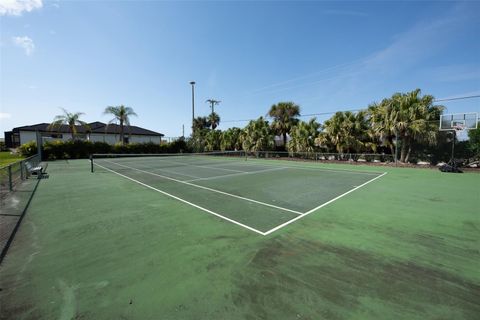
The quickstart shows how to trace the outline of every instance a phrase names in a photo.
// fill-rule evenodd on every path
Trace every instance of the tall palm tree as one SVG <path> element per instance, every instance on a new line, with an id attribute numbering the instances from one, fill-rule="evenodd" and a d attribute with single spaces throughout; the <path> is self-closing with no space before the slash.
<path id="1" fill-rule="evenodd" d="M 296 126 L 291 129 L 291 140 L 287 143 L 287 148 L 289 152 L 313 152 L 315 148 L 315 139 L 318 135 L 318 129 L 320 128 L 320 124 L 315 120 L 317 119 L 313 118 L 308 122 L 300 121 Z"/>
<path id="2" fill-rule="evenodd" d="M 213 112 L 208 116 L 208 120 L 211 126 L 211 129 L 214 130 L 216 129 L 220 122 L 220 117 L 217 113 Z"/>
<path id="3" fill-rule="evenodd" d="M 364 151 L 369 141 L 368 132 L 369 128 L 365 110 L 357 113 L 347 112 L 337 112 L 329 119 L 324 122 L 323 128 L 322 132 L 316 141 L 317 143 L 325 145 L 331 144 L 335 146 L 336 151 L 340 153 L 350 152 L 359 153 Z"/>
<path id="4" fill-rule="evenodd" d="M 200 131 L 204 129 L 208 129 L 210 126 L 210 122 L 208 118 L 206 117 L 196 117 L 193 122 L 193 131 L 195 132 Z"/>
<path id="5" fill-rule="evenodd" d="M 395 123 L 398 115 L 395 109 L 395 105 L 392 99 L 384 99 L 379 103 L 375 103 L 371 104 L 368 108 L 368 115 L 370 123 L 370 131 L 371 135 L 379 140 L 379 143 L 389 148 L 391 153 L 394 154 L 395 143 L 394 140 L 397 134 Z"/>
<path id="6" fill-rule="evenodd" d="M 205 151 L 215 151 L 220 149 L 220 144 L 222 132 L 219 130 L 209 130 L 205 135 Z"/>
<path id="7" fill-rule="evenodd" d="M 66 109 L 62 108 L 64 114 L 55 116 L 53 122 L 47 128 L 51 130 L 58 129 L 62 125 L 68 125 L 70 131 L 72 136 L 72 140 L 75 140 L 77 132 L 77 126 L 82 126 L 87 130 L 90 128 L 86 122 L 80 120 L 79 117 L 85 114 L 80 112 L 72 113 L 68 112 Z"/>
<path id="8" fill-rule="evenodd" d="M 218 125 L 220 120 L 220 117 L 215 113 L 214 109 L 215 105 L 217 105 L 222 101 L 216 100 L 212 98 L 213 99 L 207 99 L 206 102 L 210 104 L 211 112 L 209 118 L 211 125 L 212 128 L 210 129 L 214 130 Z M 216 121 L 217 120 L 219 121 Z"/>
<path id="9" fill-rule="evenodd" d="M 279 103 L 272 105 L 267 115 L 273 118 L 272 128 L 276 134 L 283 136 L 283 144 L 286 148 L 287 138 L 287 134 L 289 134 L 292 127 L 298 123 L 298 118 L 297 118 L 300 114 L 300 107 L 292 102 L 279 102 Z"/>
<path id="10" fill-rule="evenodd" d="M 440 114 L 444 111 L 444 106 L 433 106 L 434 97 L 430 95 L 426 95 L 420 97 L 421 89 L 417 89 L 402 95 L 399 102 L 400 106 L 398 129 L 402 138 L 402 144 L 400 160 L 402 162 L 407 162 L 411 153 L 413 142 L 422 142 L 431 145 L 435 143 L 438 132 L 436 120 L 440 119 Z"/>
<path id="11" fill-rule="evenodd" d="M 207 117 L 196 117 L 193 122 L 192 133 L 190 139 L 188 139 L 188 143 L 194 152 L 201 152 L 205 151 L 206 145 L 206 135 L 210 127 L 210 123 Z"/>
<path id="12" fill-rule="evenodd" d="M 130 116 L 137 116 L 137 115 L 133 110 L 133 109 L 129 107 L 125 107 L 124 105 L 119 105 L 121 106 L 109 106 L 104 110 L 103 114 L 110 114 L 114 116 L 114 118 L 108 122 L 110 123 L 108 124 L 114 123 L 118 121 L 120 126 L 120 140 L 121 144 L 124 144 L 124 125 L 129 126 L 130 124 Z"/>
<path id="13" fill-rule="evenodd" d="M 247 126 L 243 129 L 241 136 L 242 146 L 245 151 L 249 152 L 264 151 L 273 149 L 274 143 L 274 136 L 272 131 L 267 120 L 266 122 L 262 116 L 256 120 L 251 120 Z"/>
<path id="14" fill-rule="evenodd" d="M 242 131 L 241 129 L 236 127 L 232 127 L 222 132 L 220 147 L 221 151 L 230 150 L 240 150 L 241 148 L 241 143 L 240 138 Z"/>
<path id="15" fill-rule="evenodd" d="M 384 99 L 380 105 L 375 105 L 370 107 L 369 112 L 370 113 L 373 130 L 393 148 L 393 138 L 396 134 L 401 141 L 400 158 L 400 162 L 408 162 L 412 149 L 412 145 L 416 142 L 424 142 L 428 144 L 434 144 L 438 133 L 436 126 L 436 120 L 438 120 L 444 108 L 442 105 L 433 105 L 434 97 L 430 95 L 421 96 L 421 90 L 417 89 L 410 92 L 404 93 L 395 93 L 390 99 Z"/>

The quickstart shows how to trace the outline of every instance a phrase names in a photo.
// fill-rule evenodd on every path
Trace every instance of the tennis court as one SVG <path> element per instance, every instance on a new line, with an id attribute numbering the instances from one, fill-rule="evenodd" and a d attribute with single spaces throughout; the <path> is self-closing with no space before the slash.
<path id="1" fill-rule="evenodd" d="M 0 319 L 337 319 L 477 319 L 480 311 L 479 236 L 478 193 L 480 180 L 478 173 L 444 174 L 437 170 L 303 162 L 284 159 L 242 159 L 238 157 L 193 158 L 187 157 L 129 157 L 94 158 L 94 173 L 90 173 L 90 164 L 86 159 L 50 162 L 48 166 L 49 179 L 29 179 L 26 186 L 15 194 L 11 205 L 21 204 L 27 187 L 38 186 L 7 255 L 0 266 Z M 232 220 L 265 233 L 287 223 L 295 221 L 264 236 L 226 220 Z M 245 200 L 202 187 L 250 199 Z"/>
<path id="2" fill-rule="evenodd" d="M 153 191 L 161 193 L 193 206 L 202 211 L 216 216 L 242 227 L 263 235 L 269 234 L 368 184 L 383 176 L 383 172 L 341 170 L 307 167 L 282 161 L 277 162 L 247 159 L 237 154 L 212 153 L 199 155 L 161 155 L 153 156 L 131 155 L 93 155 L 94 174 L 116 174 Z"/>

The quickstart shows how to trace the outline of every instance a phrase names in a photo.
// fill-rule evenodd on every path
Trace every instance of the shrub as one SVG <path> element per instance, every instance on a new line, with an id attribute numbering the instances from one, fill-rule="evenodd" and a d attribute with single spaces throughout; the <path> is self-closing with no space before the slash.
<path id="1" fill-rule="evenodd" d="M 187 150 L 186 142 L 182 139 L 179 139 L 171 143 L 163 144 L 156 144 L 152 142 L 144 143 L 133 143 L 124 145 L 120 144 L 110 145 L 103 142 L 93 142 L 80 140 L 72 141 L 63 141 L 59 140 L 53 141 L 46 141 L 43 146 L 43 158 L 49 160 L 72 159 L 77 159 L 88 158 L 90 154 L 103 153 L 101 154 L 114 153 L 141 154 L 168 153 L 174 153 L 183 152 Z M 36 153 L 37 151 L 35 142 L 30 142 L 19 147 L 20 152 L 22 155 L 27 157 Z"/>
<path id="2" fill-rule="evenodd" d="M 8 148 L 6 148 L 6 145 L 4 141 L 0 141 L 0 152 L 3 151 L 7 151 Z"/>
<path id="3" fill-rule="evenodd" d="M 25 157 L 29 157 L 34 155 L 37 154 L 37 146 L 35 141 L 31 141 L 22 145 L 18 148 L 21 155 Z"/>

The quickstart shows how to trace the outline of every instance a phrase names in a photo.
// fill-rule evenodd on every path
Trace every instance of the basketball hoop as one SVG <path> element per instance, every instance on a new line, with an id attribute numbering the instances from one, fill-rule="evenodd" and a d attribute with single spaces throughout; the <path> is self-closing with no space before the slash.
<path id="1" fill-rule="evenodd" d="M 449 162 L 446 168 L 440 170 L 445 171 L 449 172 L 462 172 L 457 168 L 457 164 L 454 157 L 455 146 L 455 142 L 458 135 L 463 135 L 467 130 L 477 129 L 479 121 L 478 114 L 476 113 L 458 113 L 456 114 L 444 114 L 440 115 L 439 131 L 448 131 L 453 137 L 451 143 L 451 157 Z"/>

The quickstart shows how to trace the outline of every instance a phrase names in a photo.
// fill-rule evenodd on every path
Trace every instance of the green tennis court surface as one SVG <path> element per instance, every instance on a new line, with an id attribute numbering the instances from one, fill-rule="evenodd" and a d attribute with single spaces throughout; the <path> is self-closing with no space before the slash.
<path id="1" fill-rule="evenodd" d="M 262 235 L 268 234 L 317 210 L 323 206 L 369 183 L 383 175 L 384 173 L 343 170 L 310 167 L 254 160 L 247 161 L 240 157 L 229 157 L 197 155 L 195 156 L 111 157 L 95 159 L 96 173 L 114 173 L 124 178 L 193 206 L 200 210 L 217 216 Z"/>
<path id="2" fill-rule="evenodd" d="M 230 161 L 222 160 L 195 161 L 195 165 L 215 168 L 189 168 L 183 160 L 153 165 L 154 160 L 96 159 L 95 172 L 91 174 L 88 160 L 50 162 L 48 167 L 49 179 L 41 180 L 20 228 L 5 259 L 0 266 L 0 319 L 409 319 L 477 319 L 480 312 L 480 219 L 478 208 L 480 177 L 477 173 L 444 174 L 436 170 L 305 163 L 276 160 Z M 266 235 L 260 234 L 172 197 L 174 196 L 241 222 L 264 233 L 302 215 L 178 182 L 185 182 L 240 196 L 303 214 L 377 177 L 378 178 L 311 213 Z M 150 173 L 171 177 L 177 182 Z M 118 174 L 135 179 L 143 185 Z"/>

